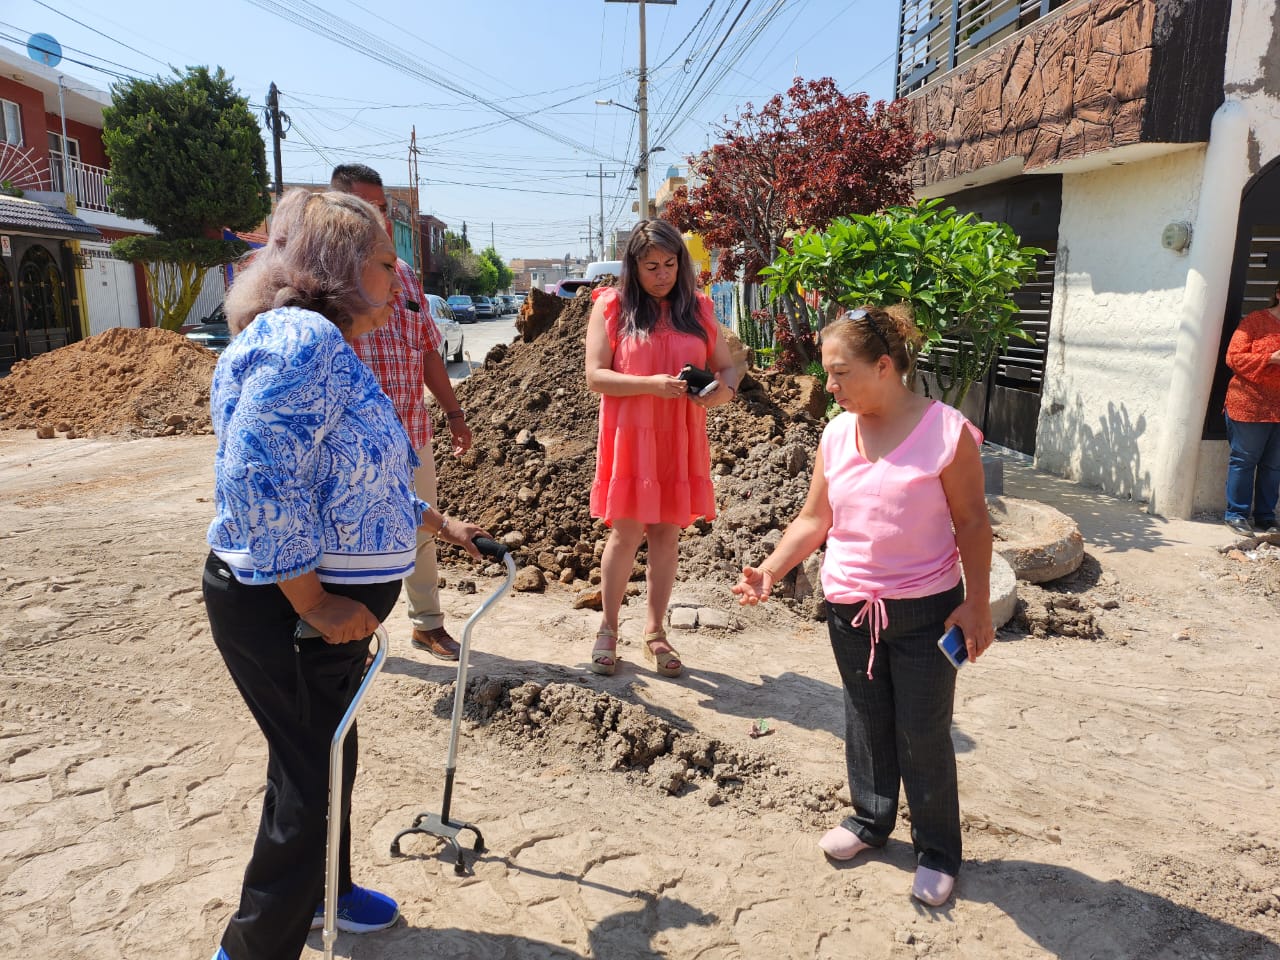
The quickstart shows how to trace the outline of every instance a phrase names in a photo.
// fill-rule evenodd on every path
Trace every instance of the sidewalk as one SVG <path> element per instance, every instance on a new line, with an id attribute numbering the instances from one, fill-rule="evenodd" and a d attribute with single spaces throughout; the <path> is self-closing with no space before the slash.
<path id="1" fill-rule="evenodd" d="M 1110 555 L 1113 561 L 1124 566 L 1144 554 L 1149 561 L 1157 554 L 1170 560 L 1204 555 L 1229 542 L 1234 537 L 1220 522 L 1169 519 L 1147 512 L 1145 503 L 1114 498 L 1095 489 L 1036 470 L 1029 458 L 1016 452 L 986 445 L 982 448 L 984 457 L 997 459 L 1003 464 L 1005 495 L 1049 504 L 1075 520 L 1085 541 L 1086 552 Z"/>

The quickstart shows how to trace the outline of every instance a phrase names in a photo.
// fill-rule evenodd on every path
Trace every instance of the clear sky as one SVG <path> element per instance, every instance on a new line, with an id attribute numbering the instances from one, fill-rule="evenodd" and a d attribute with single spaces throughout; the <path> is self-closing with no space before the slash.
<path id="1" fill-rule="evenodd" d="M 464 221 L 477 249 L 493 238 L 503 258 L 586 256 L 587 217 L 597 219 L 603 182 L 606 228 L 631 222 L 633 173 L 638 155 L 636 114 L 594 102 L 609 99 L 635 107 L 639 40 L 637 4 L 596 0 L 227 0 L 214 4 L 175 0 L 6 0 L 0 8 L 0 42 L 21 50 L 31 32 L 51 33 L 63 46 L 65 74 L 107 89 L 119 74 L 154 76 L 185 65 L 223 66 L 259 114 L 274 80 L 292 125 L 283 148 L 284 182 L 324 182 L 335 163 L 360 161 L 377 168 L 389 185 L 409 183 L 409 132 L 416 127 L 422 208 L 459 231 Z M 709 145 L 722 118 L 785 90 L 794 77 L 832 76 L 845 92 L 865 91 L 875 100 L 892 95 L 897 0 L 680 0 L 674 5 L 646 2 L 650 146 L 666 148 L 652 158 L 649 191 L 654 192 L 670 167 Z"/>

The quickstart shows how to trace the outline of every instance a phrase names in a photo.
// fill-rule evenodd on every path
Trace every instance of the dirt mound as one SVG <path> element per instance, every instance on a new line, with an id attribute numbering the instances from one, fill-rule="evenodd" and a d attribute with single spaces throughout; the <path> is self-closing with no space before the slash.
<path id="1" fill-rule="evenodd" d="M 167 330 L 114 328 L 96 336 L 16 364 L 8 376 L 0 380 L 0 426 L 37 430 L 39 436 L 51 437 L 60 432 L 69 438 L 107 434 L 137 437 L 210 433 L 209 388 L 217 356 L 178 334 Z"/>
<path id="2" fill-rule="evenodd" d="M 642 707 L 572 683 L 531 681 L 524 677 L 492 676 L 468 680 L 464 717 L 517 756 L 524 755 L 541 764 L 552 759 L 578 767 L 627 774 L 666 794 L 697 799 L 712 807 L 725 803 L 751 810 L 772 808 L 808 823 L 841 807 L 842 781 L 812 782 L 780 765 L 778 759 L 763 753 L 739 749 L 695 732 L 681 730 Z M 453 707 L 453 684 L 425 685 L 422 693 L 444 720 Z"/>
<path id="3" fill-rule="evenodd" d="M 550 579 L 582 589 L 599 581 L 599 561 L 608 529 L 589 515 L 589 496 L 595 469 L 599 400 L 585 385 L 585 333 L 592 302 L 585 289 L 549 321 L 536 316 L 540 301 L 532 300 L 523 330 L 545 329 L 535 340 L 492 348 L 483 365 L 456 389 L 461 403 L 469 410 L 474 444 L 460 460 L 449 455 L 447 431 L 438 431 L 436 456 L 442 504 L 449 512 L 478 522 L 513 546 L 520 566 L 538 565 Z M 681 578 L 732 580 L 743 562 L 762 559 L 804 500 L 822 422 L 805 410 L 813 391 L 796 378 L 773 374 L 745 380 L 735 401 L 708 412 L 708 431 L 719 515 L 712 524 L 700 521 L 687 531 L 681 547 Z"/>

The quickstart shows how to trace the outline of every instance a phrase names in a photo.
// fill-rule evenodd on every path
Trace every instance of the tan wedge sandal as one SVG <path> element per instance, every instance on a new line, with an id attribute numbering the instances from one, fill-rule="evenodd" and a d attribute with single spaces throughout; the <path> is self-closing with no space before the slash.
<path id="1" fill-rule="evenodd" d="M 661 630 L 644 634 L 643 641 L 646 659 L 654 664 L 657 673 L 662 676 L 670 678 L 678 677 L 682 673 L 683 667 L 679 653 L 669 645 L 665 631 Z M 661 652 L 655 652 L 651 644 L 660 643 L 668 643 L 669 650 Z"/>
<path id="2" fill-rule="evenodd" d="M 591 671 L 600 675 L 611 676 L 615 673 L 618 661 L 617 646 L 617 630 L 603 626 L 597 630 L 595 641 L 596 647 L 592 650 L 590 667 Z M 612 645 L 608 647 L 601 646 L 601 639 L 612 641 Z"/>

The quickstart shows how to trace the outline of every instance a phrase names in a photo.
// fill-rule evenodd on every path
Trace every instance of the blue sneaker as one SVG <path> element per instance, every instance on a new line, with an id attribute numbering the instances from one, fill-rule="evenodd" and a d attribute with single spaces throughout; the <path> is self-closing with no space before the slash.
<path id="1" fill-rule="evenodd" d="M 398 904 L 385 894 L 355 885 L 349 893 L 338 898 L 336 927 L 339 931 L 360 934 L 382 930 L 391 927 L 399 917 Z M 324 908 L 322 903 L 316 910 L 310 929 L 324 929 Z"/>

